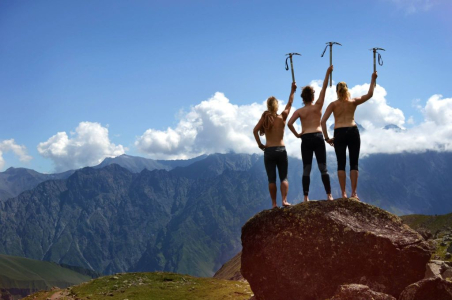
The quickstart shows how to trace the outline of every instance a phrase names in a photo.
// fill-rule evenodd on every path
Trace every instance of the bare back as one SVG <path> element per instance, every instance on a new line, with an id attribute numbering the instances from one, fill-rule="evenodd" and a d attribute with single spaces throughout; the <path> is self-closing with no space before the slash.
<path id="1" fill-rule="evenodd" d="M 332 103 L 332 109 L 335 120 L 335 124 L 334 128 L 350 127 L 357 126 L 354 119 L 354 115 L 357 105 L 354 97 L 353 99 L 337 100 Z"/>
<path id="2" fill-rule="evenodd" d="M 302 130 L 301 134 L 320 132 L 322 132 L 321 123 L 320 125 L 321 115 L 321 106 L 309 104 L 299 109 L 295 112 L 299 117 L 301 122 Z"/>
<path id="3" fill-rule="evenodd" d="M 282 115 L 276 115 L 273 124 L 270 128 L 265 130 L 266 142 L 266 147 L 284 146 L 284 141 L 283 141 L 285 126 L 286 122 Z"/>

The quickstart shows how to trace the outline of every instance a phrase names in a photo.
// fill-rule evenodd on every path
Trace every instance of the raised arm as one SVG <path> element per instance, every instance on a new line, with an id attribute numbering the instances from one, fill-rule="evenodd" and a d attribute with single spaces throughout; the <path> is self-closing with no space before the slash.
<path id="1" fill-rule="evenodd" d="M 254 136 L 259 148 L 262 150 L 264 150 L 265 149 L 265 145 L 263 145 L 258 134 L 259 128 L 260 130 L 263 125 L 263 119 L 261 118 L 256 125 L 253 130 L 253 132 Z"/>
<path id="2" fill-rule="evenodd" d="M 367 94 L 360 97 L 355 98 L 354 104 L 359 105 L 365 102 L 370 99 L 373 95 L 373 93 L 375 85 L 376 78 L 378 77 L 376 70 L 372 75 L 369 90 Z"/>
<path id="3" fill-rule="evenodd" d="M 334 139 L 329 138 L 328 132 L 327 128 L 326 123 L 330 116 L 333 111 L 334 103 L 335 102 L 331 103 L 330 103 L 325 112 L 321 120 L 321 124 L 324 137 L 326 142 L 332 146 L 334 146 Z"/>
<path id="4" fill-rule="evenodd" d="M 287 118 L 289 113 L 294 99 L 294 95 L 297 88 L 296 82 L 293 82 L 291 87 L 291 91 L 288 102 L 284 110 L 281 115 L 282 115 L 284 122 Z"/>
<path id="5" fill-rule="evenodd" d="M 301 132 L 300 134 L 298 133 L 297 132 L 292 124 L 300 117 L 298 109 L 292 116 L 288 123 L 288 126 L 292 133 L 298 138 L 302 137 L 301 136 Z"/>
<path id="6" fill-rule="evenodd" d="M 332 65 L 327 69 L 326 73 L 321 91 L 318 100 L 314 104 L 320 106 L 320 110 L 323 106 L 325 97 L 326 90 L 328 85 L 329 77 L 331 73 L 333 70 L 333 65 Z"/>

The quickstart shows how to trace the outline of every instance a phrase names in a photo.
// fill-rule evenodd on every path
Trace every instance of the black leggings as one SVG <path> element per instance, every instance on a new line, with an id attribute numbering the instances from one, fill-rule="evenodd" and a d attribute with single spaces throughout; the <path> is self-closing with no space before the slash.
<path id="1" fill-rule="evenodd" d="M 338 171 L 345 171 L 346 161 L 346 152 L 347 146 L 349 150 L 350 170 L 358 170 L 358 163 L 360 148 L 360 136 L 359 131 L 357 125 L 352 127 L 348 127 L 336 128 L 334 131 L 334 146 L 336 154 L 338 167 Z"/>
<path id="2" fill-rule="evenodd" d="M 284 146 L 278 146 L 276 147 L 271 147 L 265 148 L 264 155 L 264 161 L 269 183 L 276 183 L 276 167 L 278 168 L 279 178 L 281 182 L 288 181 L 287 177 L 288 169 L 288 159 L 286 150 Z"/>
<path id="3" fill-rule="evenodd" d="M 329 194 L 331 193 L 330 179 L 327 169 L 326 160 L 326 149 L 325 144 L 322 133 L 317 132 L 315 133 L 308 133 L 301 136 L 302 141 L 301 146 L 301 150 L 303 165 L 303 175 L 302 179 L 303 189 L 304 195 L 308 195 L 309 191 L 310 179 L 310 174 L 312 166 L 312 162 L 314 151 L 319 169 L 320 171 L 322 180 L 326 193 Z"/>

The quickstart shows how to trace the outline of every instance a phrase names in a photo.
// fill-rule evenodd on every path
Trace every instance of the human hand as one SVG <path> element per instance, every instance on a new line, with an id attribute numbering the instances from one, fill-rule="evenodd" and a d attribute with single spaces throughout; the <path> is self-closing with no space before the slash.
<path id="1" fill-rule="evenodd" d="M 302 134 L 300 133 L 296 135 L 297 138 L 301 138 Z"/>
<path id="2" fill-rule="evenodd" d="M 333 70 L 333 65 L 331 65 L 327 70 L 328 73 L 331 73 Z"/>
<path id="3" fill-rule="evenodd" d="M 372 80 L 376 80 L 378 76 L 377 71 L 376 71 L 372 73 Z"/>
<path id="4" fill-rule="evenodd" d="M 259 144 L 259 148 L 263 151 L 265 150 L 266 146 L 267 145 Z"/>
<path id="5" fill-rule="evenodd" d="M 293 93 L 296 91 L 297 87 L 296 82 L 292 82 L 291 91 Z"/>
<path id="6" fill-rule="evenodd" d="M 331 139 L 326 139 L 326 141 L 329 145 L 334 147 L 334 138 L 329 138 Z"/>

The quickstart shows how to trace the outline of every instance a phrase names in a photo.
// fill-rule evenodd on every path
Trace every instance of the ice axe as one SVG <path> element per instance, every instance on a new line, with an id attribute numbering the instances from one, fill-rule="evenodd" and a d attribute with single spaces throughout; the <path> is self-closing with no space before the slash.
<path id="1" fill-rule="evenodd" d="M 292 77 L 293 82 L 295 82 L 294 72 L 292 56 L 294 55 L 298 55 L 301 56 L 301 54 L 297 53 L 289 53 L 285 55 L 288 56 L 286 59 L 285 63 L 286 65 L 285 69 L 288 70 L 289 70 L 288 64 L 287 60 L 290 59 L 290 61 Z"/>
<path id="2" fill-rule="evenodd" d="M 328 47 L 330 47 L 330 67 L 332 64 L 332 49 L 334 44 L 336 44 L 342 46 L 340 43 L 336 42 L 328 42 L 326 43 L 327 45 L 324 50 L 321 56 L 322 57 L 323 57 Z M 330 74 L 330 88 L 332 85 L 332 71 Z"/>
<path id="3" fill-rule="evenodd" d="M 374 72 L 376 72 L 376 54 L 378 54 L 378 63 L 381 67 L 383 65 L 383 61 L 381 57 L 381 54 L 376 51 L 379 50 L 385 51 L 386 50 L 382 48 L 378 48 L 376 47 L 368 50 L 374 51 L 373 52 L 373 64 Z M 376 79 L 375 81 L 375 87 L 376 85 Z"/>

